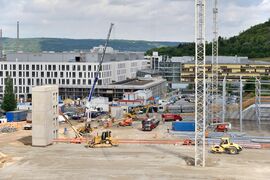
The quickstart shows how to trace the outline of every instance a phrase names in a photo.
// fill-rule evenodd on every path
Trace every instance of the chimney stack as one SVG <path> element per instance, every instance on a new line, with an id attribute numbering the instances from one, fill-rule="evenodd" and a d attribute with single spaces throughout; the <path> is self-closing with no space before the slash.
<path id="1" fill-rule="evenodd" d="M 2 33 L 2 29 L 0 29 L 0 61 L 3 57 L 3 44 Z"/>
<path id="2" fill-rule="evenodd" d="M 17 33 L 16 46 L 16 51 L 20 50 L 19 49 L 19 21 L 17 21 Z"/>

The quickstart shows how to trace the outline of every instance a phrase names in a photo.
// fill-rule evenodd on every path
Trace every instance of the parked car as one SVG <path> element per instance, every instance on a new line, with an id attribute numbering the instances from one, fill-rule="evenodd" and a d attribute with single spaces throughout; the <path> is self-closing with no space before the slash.
<path id="1" fill-rule="evenodd" d="M 64 114 L 70 117 L 71 117 L 77 113 L 73 112 L 65 112 Z"/>
<path id="2" fill-rule="evenodd" d="M 3 117 L 0 117 L 0 125 L 2 123 L 6 123 L 7 122 L 7 118 L 5 116 L 1 116 Z"/>
<path id="3" fill-rule="evenodd" d="M 58 118 L 58 122 L 61 123 L 66 121 L 64 117 L 61 115 L 59 115 Z M 65 115 L 64 115 L 68 120 L 69 118 L 69 116 Z"/>
<path id="4" fill-rule="evenodd" d="M 31 130 L 32 128 L 32 124 L 27 123 L 27 125 L 26 123 L 23 127 L 24 130 Z"/>
<path id="5" fill-rule="evenodd" d="M 70 117 L 74 120 L 78 120 L 82 118 L 81 117 L 79 114 L 75 114 Z"/>

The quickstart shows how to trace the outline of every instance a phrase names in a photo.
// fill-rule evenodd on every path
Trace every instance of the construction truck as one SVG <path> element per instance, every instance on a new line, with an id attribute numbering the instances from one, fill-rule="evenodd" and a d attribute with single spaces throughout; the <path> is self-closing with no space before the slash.
<path id="1" fill-rule="evenodd" d="M 148 118 L 150 119 L 144 120 L 142 122 L 142 130 L 145 131 L 151 131 L 158 126 L 160 121 L 158 119 L 152 118 Z"/>
<path id="2" fill-rule="evenodd" d="M 219 132 L 225 132 L 229 131 L 232 127 L 231 123 L 227 122 L 223 122 L 225 123 L 214 123 L 209 125 L 208 128 L 210 131 Z"/>
<path id="3" fill-rule="evenodd" d="M 211 147 L 211 152 L 214 153 L 222 153 L 233 154 L 237 154 L 242 151 L 242 147 L 240 145 L 233 143 L 229 137 L 223 137 L 223 139 L 222 137 L 219 145 L 215 145 Z"/>
<path id="4" fill-rule="evenodd" d="M 103 131 L 101 135 L 98 135 L 98 134 L 88 141 L 87 142 L 86 148 L 87 147 L 94 148 L 98 148 L 113 147 L 118 146 L 118 141 L 116 139 L 112 138 L 111 133 L 111 131 L 107 130 L 109 131 Z"/>
<path id="5" fill-rule="evenodd" d="M 162 114 L 162 120 L 165 121 L 182 121 L 182 117 L 178 114 L 169 113 L 166 113 Z"/>

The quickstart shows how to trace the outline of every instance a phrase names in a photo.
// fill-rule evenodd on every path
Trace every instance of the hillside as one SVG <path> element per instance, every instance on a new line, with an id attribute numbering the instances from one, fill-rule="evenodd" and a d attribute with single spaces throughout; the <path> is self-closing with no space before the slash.
<path id="1" fill-rule="evenodd" d="M 63 51 L 84 50 L 88 50 L 95 46 L 103 45 L 105 42 L 105 40 L 99 39 L 73 39 L 53 38 L 22 38 L 19 42 L 19 46 L 18 50 L 21 51 L 39 52 L 42 51 L 57 51 L 55 52 Z M 152 48 L 156 48 L 166 46 L 175 46 L 179 44 L 179 42 L 169 42 L 147 41 L 124 40 L 123 40 L 111 40 L 108 45 L 116 49 L 122 51 L 146 51 Z M 16 48 L 16 39 L 10 38 L 3 38 L 3 45 L 5 51 L 14 51 Z"/>
<path id="2" fill-rule="evenodd" d="M 219 37 L 219 55 L 223 55 L 234 56 L 236 55 L 241 56 L 247 56 L 250 58 L 261 58 L 270 57 L 270 18 L 267 22 L 260 24 L 254 26 L 245 31 L 241 32 L 238 36 L 234 36 L 228 39 Z M 178 56 L 194 56 L 194 43 L 186 43 L 173 47 L 167 47 L 155 48 L 148 51 L 147 50 L 147 54 L 151 54 L 153 50 L 154 51 L 158 51 L 161 55 Z M 211 43 L 207 43 L 206 48 L 206 54 L 211 56 Z"/>

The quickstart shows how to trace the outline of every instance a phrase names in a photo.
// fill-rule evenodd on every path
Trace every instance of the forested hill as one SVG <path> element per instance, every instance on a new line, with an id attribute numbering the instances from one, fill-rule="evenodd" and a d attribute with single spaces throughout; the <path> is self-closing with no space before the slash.
<path id="1" fill-rule="evenodd" d="M 84 50 L 88 50 L 96 46 L 103 45 L 105 44 L 105 40 L 101 39 L 74 39 L 54 38 L 23 38 L 19 40 L 19 46 L 18 50 L 21 51 L 35 52 L 46 51 L 54 51 L 59 52 L 63 51 Z M 156 48 L 166 46 L 177 46 L 180 42 L 171 42 L 149 41 L 127 40 L 110 40 L 109 45 L 110 46 L 117 50 L 124 51 L 146 51 L 152 48 Z M 3 45 L 5 51 L 12 51 L 16 50 L 16 39 L 10 38 L 3 38 Z"/>
<path id="2" fill-rule="evenodd" d="M 270 57 L 270 18 L 267 22 L 253 26 L 245 31 L 241 32 L 238 36 L 234 36 L 230 38 L 226 39 L 226 38 L 219 37 L 219 55 L 223 55 L 232 56 L 236 55 L 241 56 L 247 56 L 250 58 L 259 58 Z M 194 43 L 187 43 L 183 44 L 173 47 L 167 47 L 155 48 L 148 51 L 147 50 L 147 54 L 151 54 L 153 50 L 154 51 L 158 51 L 161 55 L 178 56 L 193 56 L 195 51 L 194 48 Z M 211 56 L 211 48 L 212 44 L 207 42 L 206 49 L 206 54 Z"/>

